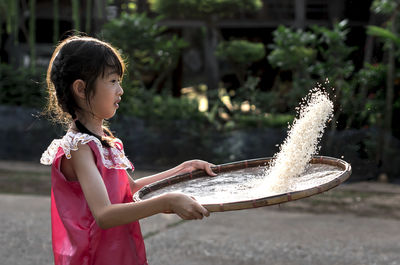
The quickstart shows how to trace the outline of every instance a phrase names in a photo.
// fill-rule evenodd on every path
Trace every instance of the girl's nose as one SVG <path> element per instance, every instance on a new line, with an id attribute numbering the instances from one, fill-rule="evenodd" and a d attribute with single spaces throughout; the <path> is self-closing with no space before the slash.
<path id="1" fill-rule="evenodd" d="M 119 86 L 118 95 L 122 96 L 124 93 L 124 91 L 121 85 L 122 84 L 117 85 Z"/>

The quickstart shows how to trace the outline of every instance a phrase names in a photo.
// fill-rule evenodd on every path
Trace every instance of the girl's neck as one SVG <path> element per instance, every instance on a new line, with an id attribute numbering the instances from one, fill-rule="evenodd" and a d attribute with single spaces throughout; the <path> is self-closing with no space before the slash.
<path id="1" fill-rule="evenodd" d="M 78 115 L 78 119 L 82 125 L 83 125 L 91 132 L 99 136 L 103 136 L 104 135 L 103 128 L 103 120 L 101 119 L 91 118 L 89 119 L 82 115 Z M 74 129 L 76 129 L 75 127 Z"/>

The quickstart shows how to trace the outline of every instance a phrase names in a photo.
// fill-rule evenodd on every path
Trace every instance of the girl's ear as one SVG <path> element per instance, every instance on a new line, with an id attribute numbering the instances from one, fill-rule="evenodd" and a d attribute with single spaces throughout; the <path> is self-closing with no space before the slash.
<path id="1" fill-rule="evenodd" d="M 80 79 L 78 79 L 74 81 L 72 85 L 72 88 L 75 95 L 76 96 L 79 98 L 84 99 L 86 98 L 86 85 L 84 81 Z"/>

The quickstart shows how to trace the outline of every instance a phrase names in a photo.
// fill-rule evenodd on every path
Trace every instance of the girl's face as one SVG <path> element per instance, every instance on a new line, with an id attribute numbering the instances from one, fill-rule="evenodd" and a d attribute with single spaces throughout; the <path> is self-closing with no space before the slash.
<path id="1" fill-rule="evenodd" d="M 97 118 L 104 119 L 108 119 L 114 116 L 118 107 L 119 107 L 118 103 L 121 101 L 121 97 L 123 93 L 123 90 L 120 83 L 120 78 L 119 74 L 111 69 L 107 69 L 103 77 L 98 77 L 95 84 L 95 92 L 90 100 L 90 104 L 91 110 Z"/>

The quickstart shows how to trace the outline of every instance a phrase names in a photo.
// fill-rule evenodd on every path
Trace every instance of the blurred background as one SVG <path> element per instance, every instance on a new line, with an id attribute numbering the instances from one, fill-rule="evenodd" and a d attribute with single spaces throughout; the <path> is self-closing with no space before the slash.
<path id="1" fill-rule="evenodd" d="M 117 114 L 110 122 L 111 129 L 124 141 L 126 153 L 138 169 L 163 169 L 192 158 L 204 159 L 216 164 L 274 155 L 286 136 L 288 126 L 296 115 L 296 107 L 312 87 L 323 86 L 330 94 L 335 106 L 335 113 L 322 138 L 320 154 L 344 159 L 353 165 L 353 173 L 349 181 L 367 180 L 400 183 L 400 72 L 398 68 L 400 57 L 400 2 L 395 0 L 207 0 L 202 1 L 182 0 L 0 0 L 0 142 L 0 161 L 23 161 L 39 163 L 40 156 L 54 138 L 63 137 L 64 128 L 54 126 L 41 115 L 46 103 L 45 72 L 54 47 L 60 40 L 79 32 L 108 41 L 120 50 L 128 65 L 128 72 L 123 79 L 124 95 Z"/>

